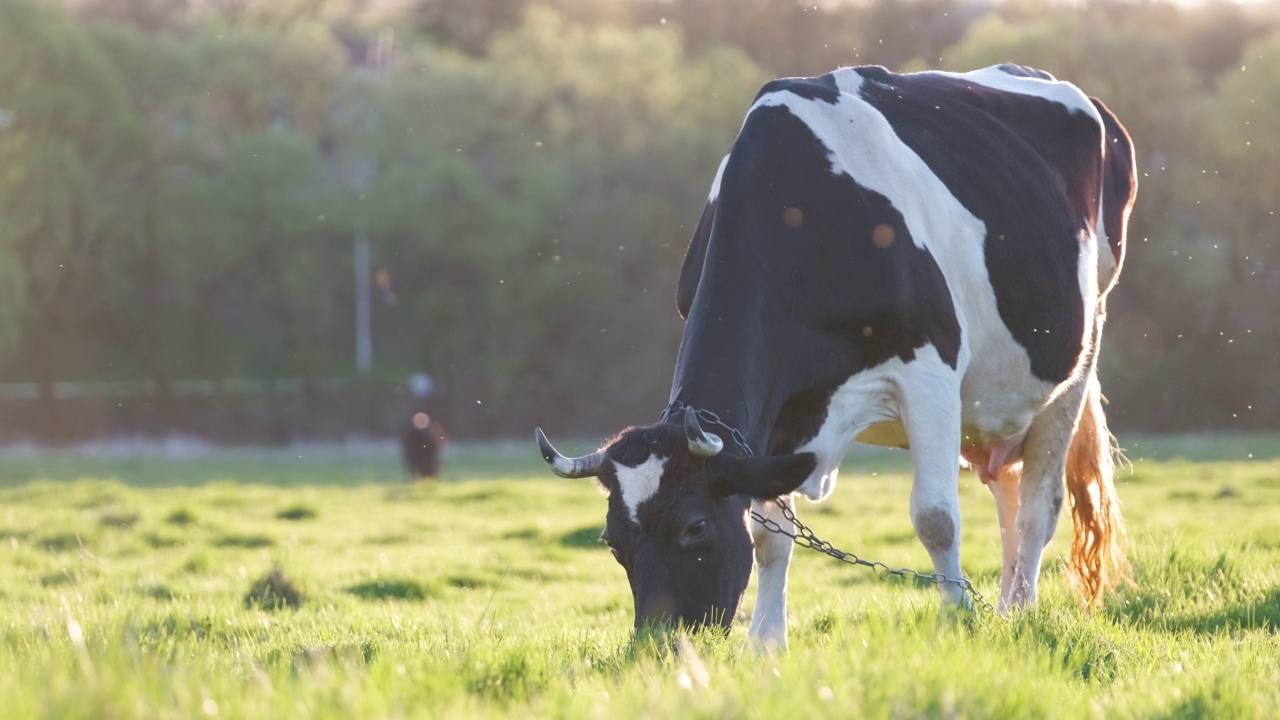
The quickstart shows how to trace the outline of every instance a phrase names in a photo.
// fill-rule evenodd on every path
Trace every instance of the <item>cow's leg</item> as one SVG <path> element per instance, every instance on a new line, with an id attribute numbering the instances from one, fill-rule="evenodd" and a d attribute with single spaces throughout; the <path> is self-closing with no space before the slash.
<path id="1" fill-rule="evenodd" d="M 914 371 L 901 385 L 903 421 L 908 434 L 914 470 L 914 480 L 910 500 L 911 519 L 918 537 L 930 555 L 935 572 L 959 580 L 962 576 L 959 551 L 961 522 L 958 495 L 958 464 L 961 442 L 960 415 L 961 405 L 958 375 L 940 362 L 927 364 L 922 360 L 910 366 Z M 938 585 L 944 604 L 970 604 L 966 592 L 958 582 L 945 582 Z"/>
<path id="2" fill-rule="evenodd" d="M 1067 455 L 1082 405 L 1091 370 L 1055 399 L 1033 419 L 1027 434 L 1023 454 L 1023 470 L 1020 482 L 1016 526 L 1019 536 L 1017 563 L 1008 602 L 1002 604 L 1011 609 L 1035 604 L 1037 596 L 1037 586 L 1044 550 L 1056 530 L 1065 490 L 1065 471 Z"/>
<path id="3" fill-rule="evenodd" d="M 1020 471 L 1011 467 L 1006 467 L 993 481 L 987 484 L 995 499 L 1002 544 L 1002 568 L 998 612 L 1007 612 L 1013 580 L 1017 565 L 1019 546 L 1019 534 L 1016 521 L 1019 502 L 1018 495 Z"/>
<path id="4" fill-rule="evenodd" d="M 769 531 L 759 523 L 751 521 L 757 576 L 757 599 L 748 634 L 748 646 L 760 651 L 770 652 L 784 650 L 787 645 L 786 597 L 788 569 L 792 554 L 793 541 L 787 536 Z M 784 518 L 780 509 L 776 503 L 756 500 L 752 504 L 753 509 L 776 522 L 785 530 L 794 533 L 794 524 Z M 794 512 L 794 497 L 791 501 Z"/>

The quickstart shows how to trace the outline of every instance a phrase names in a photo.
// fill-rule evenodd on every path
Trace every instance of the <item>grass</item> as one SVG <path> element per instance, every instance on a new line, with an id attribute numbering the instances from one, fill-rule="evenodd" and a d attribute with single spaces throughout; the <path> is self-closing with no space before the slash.
<path id="1" fill-rule="evenodd" d="M 556 479 L 543 469 L 532 445 L 455 447 L 442 483 L 409 484 L 392 452 L 366 448 L 203 452 L 186 458 L 27 451 L 0 459 L 0 717 L 464 717 L 498 715 L 592 717 L 1270 717 L 1280 704 L 1280 437 L 1126 438 L 1132 470 L 1118 483 L 1129 520 L 1139 587 L 1116 594 L 1100 612 L 1086 612 L 1071 598 L 1061 567 L 1071 522 L 1064 517 L 1047 562 L 1040 607 L 1009 619 L 940 615 L 935 592 L 798 551 L 792 569 L 789 654 L 762 658 L 741 651 L 754 588 L 729 638 L 697 637 L 677 645 L 630 637 L 631 601 L 624 574 L 597 540 L 605 501 L 589 482 Z M 855 450 L 831 502 L 799 508 L 815 530 L 838 546 L 890 564 L 929 569 L 907 519 L 908 470 L 903 453 Z M 973 474 L 961 480 L 964 561 L 971 578 L 991 597 L 998 581 L 999 549 L 993 504 Z"/>

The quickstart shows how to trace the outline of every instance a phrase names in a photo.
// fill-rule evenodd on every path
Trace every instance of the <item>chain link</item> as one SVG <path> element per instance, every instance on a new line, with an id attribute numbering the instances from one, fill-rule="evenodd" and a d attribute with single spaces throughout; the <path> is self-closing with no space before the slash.
<path id="1" fill-rule="evenodd" d="M 870 568 L 882 579 L 892 576 L 913 580 L 919 580 L 938 585 L 945 583 L 954 583 L 968 594 L 973 604 L 991 613 L 997 612 L 967 577 L 950 578 L 941 573 L 923 573 L 907 568 L 893 568 L 881 562 L 866 560 L 855 554 L 837 549 L 830 543 L 817 537 L 812 530 L 798 520 L 786 501 L 779 498 L 775 501 L 781 509 L 783 516 L 796 527 L 793 533 L 774 520 L 754 510 L 750 510 L 750 516 L 768 531 L 788 537 L 797 545 L 818 551 L 847 564 Z"/>
<path id="2" fill-rule="evenodd" d="M 794 525 L 795 531 L 789 531 L 772 519 L 751 509 L 750 516 L 768 531 L 788 537 L 797 545 L 818 551 L 847 564 L 869 568 L 882 579 L 892 576 L 928 582 L 933 584 L 954 583 L 967 593 L 974 605 L 994 614 L 996 610 L 984 597 L 967 577 L 950 578 L 941 573 L 923 573 L 907 568 L 893 568 L 881 562 L 865 560 L 857 555 L 837 549 L 830 543 L 818 537 L 798 519 L 785 500 L 779 497 L 776 501 L 785 519 Z M 680 401 L 675 401 L 662 413 L 662 420 L 667 420 L 672 414 L 688 409 L 692 409 L 700 423 L 714 425 L 726 431 L 747 457 L 755 456 L 742 433 L 722 420 L 713 411 L 692 408 Z"/>

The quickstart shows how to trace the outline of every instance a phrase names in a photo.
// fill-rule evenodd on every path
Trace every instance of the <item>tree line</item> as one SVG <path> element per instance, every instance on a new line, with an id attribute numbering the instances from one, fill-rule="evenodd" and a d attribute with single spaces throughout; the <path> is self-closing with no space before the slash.
<path id="1" fill-rule="evenodd" d="M 434 376 L 441 410 L 458 436 L 521 435 L 534 424 L 594 436 L 604 427 L 653 421 L 665 401 L 681 326 L 673 302 L 676 272 L 711 179 L 759 85 L 770 78 L 875 62 L 897 70 L 968 69 L 1006 61 L 1042 67 L 1102 98 L 1128 126 L 1138 148 L 1140 190 L 1126 267 L 1113 301 L 1102 371 L 1116 426 L 1150 430 L 1271 428 L 1280 423 L 1276 397 L 1280 235 L 1280 4 L 1170 3 L 919 0 L 808 4 L 787 0 L 424 0 L 418 2 L 89 0 L 67 6 L 33 0 L 0 1 L 0 381 L 35 385 L 35 401 L 0 411 L 21 416 L 9 424 L 48 439 L 67 434 L 59 382 L 145 380 L 156 432 L 182 428 L 192 409 L 180 390 L 188 380 L 287 379 L 300 381 L 306 406 L 285 419 L 306 432 L 323 413 L 330 433 L 378 414 L 322 398 L 336 380 L 377 403 L 392 403 L 410 372 Z M 372 365 L 357 369 L 354 296 L 363 279 L 370 286 Z M 356 277 L 357 237 L 368 237 L 368 276 Z"/>

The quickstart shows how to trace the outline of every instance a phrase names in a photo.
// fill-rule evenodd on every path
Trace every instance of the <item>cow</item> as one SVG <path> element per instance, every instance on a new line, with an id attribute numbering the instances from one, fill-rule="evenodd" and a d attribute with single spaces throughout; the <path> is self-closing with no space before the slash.
<path id="1" fill-rule="evenodd" d="M 1003 548 L 999 612 L 1034 605 L 1043 553 L 1055 531 L 1065 491 L 1070 493 L 1075 532 L 1069 563 L 1080 594 L 1093 605 L 1128 574 L 1122 521 L 1113 482 L 1113 442 L 1101 403 L 1097 364 L 1107 296 L 1124 262 L 1126 224 L 1136 193 L 1134 151 L 1127 132 L 1103 103 L 1043 71 L 1005 64 L 965 73 L 932 71 L 898 75 L 876 66 L 843 68 L 821 76 L 773 80 L 761 88 L 715 178 L 680 271 L 676 304 L 685 323 L 666 412 L 656 425 L 627 428 L 593 454 L 570 459 L 557 452 L 540 429 L 535 433 L 543 459 L 563 478 L 595 477 L 609 494 L 604 540 L 626 572 L 633 593 L 636 627 L 657 621 L 728 629 L 756 564 L 759 591 L 748 631 L 749 643 L 768 650 L 786 646 L 786 584 L 792 541 L 749 520 L 749 509 L 791 530 L 778 504 L 796 491 L 817 502 L 833 492 L 840 463 L 853 442 L 905 448 L 914 466 L 909 518 L 932 561 L 944 607 L 971 604 L 961 582 L 958 474 L 962 463 L 973 467 L 995 497 Z"/>

